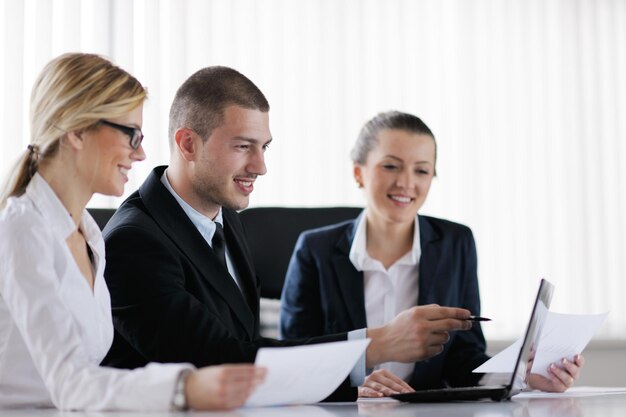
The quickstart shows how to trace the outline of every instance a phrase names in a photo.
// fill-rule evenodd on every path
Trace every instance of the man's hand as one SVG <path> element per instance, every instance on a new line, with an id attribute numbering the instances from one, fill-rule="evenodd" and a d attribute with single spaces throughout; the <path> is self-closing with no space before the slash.
<path id="1" fill-rule="evenodd" d="M 239 407 L 244 404 L 257 386 L 265 379 L 266 368 L 260 368 L 250 364 L 225 365 L 205 367 L 192 372 L 187 379 L 185 389 L 188 405 L 191 409 L 200 410 L 225 410 Z"/>
<path id="2" fill-rule="evenodd" d="M 366 367 L 372 367 L 380 363 L 392 361 L 407 363 L 420 361 L 436 355 L 443 351 L 443 346 L 449 339 L 449 331 L 460 330 L 467 330 L 472 327 L 472 323 L 466 319 L 472 314 L 466 309 L 446 307 L 434 304 L 422 306 L 413 307 L 402 312 L 386 325 L 379 327 L 367 329 L 367 337 L 372 339 L 366 353 Z"/>

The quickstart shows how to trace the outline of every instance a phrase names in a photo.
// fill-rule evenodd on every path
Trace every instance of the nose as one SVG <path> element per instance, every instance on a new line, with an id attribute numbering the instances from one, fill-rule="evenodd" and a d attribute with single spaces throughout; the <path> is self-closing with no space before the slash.
<path id="1" fill-rule="evenodd" d="M 412 186 L 413 180 L 411 170 L 407 169 L 404 169 L 400 172 L 399 172 L 396 178 L 396 184 L 398 187 L 405 188 L 409 188 Z"/>
<path id="2" fill-rule="evenodd" d="M 256 175 L 265 175 L 267 171 L 266 166 L 264 160 L 264 154 L 263 150 L 258 150 L 252 155 L 247 167 L 248 173 Z"/>
<path id="3" fill-rule="evenodd" d="M 133 162 L 137 161 L 141 161 L 145 160 L 146 156 L 142 143 L 140 146 L 136 149 L 131 152 L 131 158 Z"/>

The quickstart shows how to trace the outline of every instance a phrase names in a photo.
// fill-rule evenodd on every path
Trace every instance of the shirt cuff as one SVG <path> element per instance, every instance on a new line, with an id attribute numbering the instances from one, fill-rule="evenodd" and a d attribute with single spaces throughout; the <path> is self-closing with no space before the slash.
<path id="1" fill-rule="evenodd" d="M 366 352 L 365 350 L 358 360 L 350 373 L 350 379 L 351 385 L 355 387 L 363 384 L 366 374 Z M 366 329 L 364 328 L 362 329 L 355 330 L 348 332 L 348 340 L 361 340 L 366 338 Z"/>

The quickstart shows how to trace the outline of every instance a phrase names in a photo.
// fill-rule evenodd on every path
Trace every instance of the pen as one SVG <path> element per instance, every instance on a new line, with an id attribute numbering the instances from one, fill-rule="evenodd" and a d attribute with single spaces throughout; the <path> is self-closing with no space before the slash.
<path id="1" fill-rule="evenodd" d="M 467 318 L 467 320 L 475 322 L 490 321 L 492 319 L 483 317 L 471 315 Z"/>

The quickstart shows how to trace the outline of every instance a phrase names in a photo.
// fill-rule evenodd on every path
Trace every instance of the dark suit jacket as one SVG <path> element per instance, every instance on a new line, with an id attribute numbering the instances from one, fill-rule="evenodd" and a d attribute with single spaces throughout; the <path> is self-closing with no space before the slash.
<path id="1" fill-rule="evenodd" d="M 225 208 L 222 210 L 225 236 L 231 257 L 238 271 L 243 293 L 175 199 L 159 180 L 166 167 L 157 167 L 139 189 L 120 206 L 103 231 L 106 247 L 106 263 L 105 276 L 111 295 L 115 335 L 113 345 L 103 364 L 123 368 L 133 368 L 145 365 L 149 362 L 189 362 L 199 367 L 216 364 L 254 361 L 258 348 L 268 346 L 280 346 L 341 340 L 347 339 L 345 333 L 319 339 L 285 342 L 259 337 L 259 286 L 237 212 Z M 345 383 L 337 392 L 337 399 L 354 399 L 357 391 Z"/>
<path id="2" fill-rule="evenodd" d="M 363 274 L 355 269 L 349 258 L 349 254 L 357 224 L 356 219 L 334 225 L 305 232 L 299 237 L 290 262 L 282 295 L 281 312 L 281 333 L 283 337 L 310 337 L 366 327 Z M 477 257 L 473 236 L 469 228 L 449 221 L 418 215 L 422 251 L 419 266 L 419 293 L 416 305 L 435 303 L 444 306 L 467 308 L 476 316 L 481 312 L 477 276 Z M 473 369 L 489 358 L 485 353 L 486 344 L 479 324 L 475 323 L 471 330 L 464 332 L 453 332 L 442 353 L 430 359 L 417 363 L 409 383 L 416 389 L 438 388 L 447 385 L 453 386 L 476 385 L 482 374 L 471 374 Z"/>

